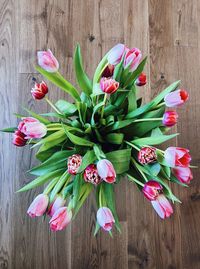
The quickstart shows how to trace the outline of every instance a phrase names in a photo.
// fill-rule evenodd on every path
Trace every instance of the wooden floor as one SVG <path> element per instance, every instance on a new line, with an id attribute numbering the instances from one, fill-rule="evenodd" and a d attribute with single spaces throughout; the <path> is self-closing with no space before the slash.
<path id="1" fill-rule="evenodd" d="M 167 85 L 178 79 L 182 79 L 182 85 L 190 92 L 190 101 L 182 108 L 178 110 L 180 120 L 177 128 L 180 135 L 174 144 L 190 148 L 194 164 L 198 165 L 200 158 L 200 21 L 200 1 L 196 0 L 61 0 L 0 0 L 0 101 L 1 113 L 0 128 L 16 125 L 17 121 L 12 112 L 22 112 L 22 105 L 38 112 L 46 112 L 48 107 L 44 101 L 36 102 L 31 98 L 30 91 L 33 76 L 39 77 L 34 68 L 37 50 L 51 48 L 60 63 L 61 71 L 70 82 L 75 82 L 72 64 L 73 51 L 77 42 L 81 44 L 86 69 L 91 76 L 103 53 L 120 41 L 130 47 L 139 47 L 145 55 L 149 55 L 147 70 L 149 84 L 142 92 L 147 102 Z M 16 190 L 30 180 L 25 173 L 35 163 L 34 152 L 27 147 L 21 149 L 13 147 L 10 135 L 0 134 L 0 164 L 1 168 L 0 189 L 0 268 L 23 269 L 141 269 L 200 269 L 200 196 L 199 169 L 194 170 L 194 179 L 189 188 L 173 186 L 173 190 L 183 203 L 175 206 L 175 213 L 171 219 L 162 222 L 152 210 L 151 206 L 131 183 L 123 181 L 117 191 L 117 208 L 122 227 L 122 235 L 115 234 L 113 239 L 103 232 L 94 238 L 92 233 L 95 222 L 95 198 L 91 196 L 77 218 L 67 230 L 59 233 L 53 233 L 49 231 L 47 220 L 37 219 L 32 220 L 26 216 L 26 210 L 32 199 L 40 190 L 16 195 Z M 62 92 L 51 86 L 49 97 L 52 101 L 65 97 Z"/>

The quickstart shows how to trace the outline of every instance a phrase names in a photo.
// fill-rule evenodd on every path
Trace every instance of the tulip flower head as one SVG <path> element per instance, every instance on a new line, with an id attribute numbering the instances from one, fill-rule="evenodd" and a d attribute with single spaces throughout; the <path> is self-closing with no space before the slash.
<path id="1" fill-rule="evenodd" d="M 169 107 L 174 107 L 179 106 L 183 104 L 189 99 L 189 95 L 187 91 L 183 89 L 179 89 L 166 95 L 164 99 L 165 103 L 166 106 Z"/>
<path id="2" fill-rule="evenodd" d="M 191 157 L 189 153 L 189 150 L 184 148 L 176 147 L 170 147 L 165 150 L 164 157 L 167 164 L 171 167 L 179 166 L 182 167 L 188 167 L 191 160 Z"/>
<path id="3" fill-rule="evenodd" d="M 137 79 L 136 81 L 136 85 L 139 86 L 143 86 L 147 83 L 146 74 L 145 73 L 141 73 Z"/>
<path id="4" fill-rule="evenodd" d="M 102 207 L 98 209 L 97 214 L 97 221 L 100 226 L 106 231 L 110 231 L 112 228 L 112 227 L 115 222 L 113 215 L 110 209 L 106 207 Z"/>
<path id="5" fill-rule="evenodd" d="M 137 48 L 134 48 L 130 49 L 126 49 L 126 53 L 124 61 L 124 68 L 130 67 L 130 72 L 132 72 L 137 69 L 138 66 L 141 60 L 142 56 L 141 51 Z"/>
<path id="6" fill-rule="evenodd" d="M 141 148 L 138 154 L 138 160 L 141 164 L 146 165 L 144 164 L 149 164 L 155 162 L 157 160 L 156 149 L 153 147 L 145 147 Z"/>
<path id="7" fill-rule="evenodd" d="M 22 132 L 18 130 L 17 129 L 13 135 L 13 138 L 12 143 L 16 146 L 21 147 L 26 145 L 27 141 L 26 137 L 25 139 L 25 134 L 22 133 Z"/>
<path id="8" fill-rule="evenodd" d="M 32 88 L 31 93 L 34 99 L 38 100 L 43 99 L 48 92 L 48 88 L 46 83 L 43 81 L 40 83 L 35 82 L 34 88 Z"/>
<path id="9" fill-rule="evenodd" d="M 190 182 L 193 178 L 193 176 L 190 168 L 188 167 L 177 167 L 173 168 L 173 173 L 178 180 L 183 183 L 187 184 L 191 183 Z"/>
<path id="10" fill-rule="evenodd" d="M 118 44 L 115 46 L 109 51 L 107 59 L 109 64 L 113 65 L 117 65 L 120 62 L 125 51 L 125 45 L 123 44 Z"/>
<path id="11" fill-rule="evenodd" d="M 87 182 L 91 183 L 95 185 L 99 184 L 102 180 L 99 175 L 97 169 L 96 165 L 94 164 L 89 164 L 91 165 L 87 166 L 84 172 L 84 180 Z"/>
<path id="12" fill-rule="evenodd" d="M 151 201 L 156 200 L 159 194 L 162 192 L 163 188 L 161 184 L 154 180 L 149 180 L 144 186 L 142 190 L 143 193 L 146 198 Z"/>
<path id="13" fill-rule="evenodd" d="M 56 210 L 49 222 L 50 225 L 50 229 L 53 231 L 59 231 L 64 229 L 70 222 L 72 218 L 72 212 L 66 207 L 61 207 L 57 210 Z"/>
<path id="14" fill-rule="evenodd" d="M 116 180 L 116 173 L 114 168 L 112 164 L 109 160 L 105 159 L 103 159 L 97 162 L 97 169 L 98 173 L 102 180 L 103 180 L 108 183 L 114 183 Z"/>
<path id="15" fill-rule="evenodd" d="M 18 130 L 25 134 L 25 139 L 37 138 L 41 138 L 45 136 L 47 132 L 47 129 L 45 125 L 38 120 L 34 118 L 30 117 L 25 117 L 27 118 L 23 118 L 21 122 L 20 122 L 18 126 Z"/>
<path id="16" fill-rule="evenodd" d="M 163 125 L 168 126 L 166 127 L 171 127 L 175 125 L 177 123 L 178 115 L 176 111 L 166 111 L 163 116 L 163 120 L 162 121 Z"/>
<path id="17" fill-rule="evenodd" d="M 59 68 L 59 64 L 57 60 L 49 48 L 47 51 L 38 51 L 37 53 L 38 61 L 38 65 L 42 67 L 45 71 L 50 72 L 50 73 L 57 72 Z"/>
<path id="18" fill-rule="evenodd" d="M 107 77 L 105 78 L 112 77 L 113 76 L 114 70 L 114 65 L 108 64 L 104 70 L 102 74 L 102 77 Z"/>
<path id="19" fill-rule="evenodd" d="M 118 82 L 111 78 L 102 77 L 100 81 L 100 88 L 104 93 L 111 94 L 115 93 L 119 87 L 119 82 Z"/>
<path id="20" fill-rule="evenodd" d="M 76 175 L 80 166 L 82 162 L 82 156 L 78 154 L 74 154 L 68 158 L 68 163 L 67 161 L 68 169 L 68 173 L 74 175 Z"/>
<path id="21" fill-rule="evenodd" d="M 57 210 L 65 205 L 66 201 L 61 195 L 57 195 L 56 199 L 55 200 L 51 205 L 48 211 L 48 215 L 52 217 Z"/>
<path id="22" fill-rule="evenodd" d="M 27 211 L 27 213 L 30 217 L 34 218 L 35 217 L 42 216 L 46 211 L 48 204 L 49 200 L 48 195 L 44 194 L 39 194 L 33 201 L 29 207 Z"/>
<path id="23" fill-rule="evenodd" d="M 161 195 L 158 195 L 157 199 L 152 201 L 151 202 L 152 205 L 155 210 L 160 217 L 160 218 L 164 219 L 170 217 L 173 213 L 173 209 L 170 203 L 167 198 L 166 198 L 164 194 L 159 194 Z"/>

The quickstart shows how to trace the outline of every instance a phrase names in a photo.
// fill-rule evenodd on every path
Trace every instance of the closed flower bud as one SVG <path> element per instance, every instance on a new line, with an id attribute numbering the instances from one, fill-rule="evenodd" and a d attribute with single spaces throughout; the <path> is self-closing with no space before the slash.
<path id="1" fill-rule="evenodd" d="M 160 217 L 160 218 L 164 219 L 170 217 L 173 213 L 173 209 L 170 203 L 167 198 L 166 198 L 164 194 L 160 194 L 156 199 L 156 200 L 151 201 L 151 203 L 153 207 L 157 213 Z"/>
<path id="2" fill-rule="evenodd" d="M 176 111 L 166 111 L 163 116 L 163 120 L 162 121 L 163 125 L 168 126 L 166 127 L 171 127 L 175 125 L 177 123 L 178 115 Z"/>
<path id="3" fill-rule="evenodd" d="M 26 139 L 37 138 L 41 138 L 45 136 L 47 132 L 47 129 L 45 125 L 36 119 L 31 117 L 26 117 L 28 118 L 23 118 L 23 120 L 19 123 L 18 128 L 20 131 L 26 135 L 25 138 Z"/>
<path id="4" fill-rule="evenodd" d="M 154 162 L 157 160 L 156 149 L 153 147 L 144 147 L 142 148 L 141 148 L 138 154 L 138 161 L 142 164 L 144 165 L 147 164 Z"/>
<path id="5" fill-rule="evenodd" d="M 115 222 L 113 215 L 110 209 L 106 207 L 102 207 L 98 209 L 97 214 L 97 221 L 100 226 L 106 231 L 110 231 L 112 228 L 112 227 Z"/>
<path id="6" fill-rule="evenodd" d="M 51 205 L 48 211 L 48 215 L 52 217 L 53 215 L 59 208 L 64 206 L 66 202 L 66 200 L 60 195 L 58 195 L 55 200 Z"/>
<path id="7" fill-rule="evenodd" d="M 154 200 L 156 200 L 158 196 L 160 193 L 161 191 L 162 193 L 163 188 L 161 184 L 154 180 L 149 180 L 151 181 L 146 182 L 142 190 L 143 193 L 146 198 L 151 201 Z"/>
<path id="8" fill-rule="evenodd" d="M 173 173 L 178 180 L 183 183 L 187 184 L 191 183 L 190 182 L 193 178 L 193 176 L 190 168 L 188 167 L 177 167 L 173 168 Z"/>
<path id="9" fill-rule="evenodd" d="M 97 168 L 95 164 L 89 164 L 91 165 L 87 166 L 84 172 L 84 180 L 87 182 L 91 183 L 95 185 L 99 184 L 102 180 L 98 174 Z"/>
<path id="10" fill-rule="evenodd" d="M 40 66 L 46 71 L 51 73 L 56 72 L 57 72 L 59 68 L 59 64 L 57 60 L 49 48 L 47 51 L 39 51 L 37 52 L 38 62 L 39 66 Z"/>
<path id="11" fill-rule="evenodd" d="M 67 162 L 68 168 L 68 173 L 74 175 L 76 175 L 80 166 L 82 162 L 82 156 L 78 154 L 74 154 L 68 158 L 68 164 Z"/>
<path id="12" fill-rule="evenodd" d="M 53 231 L 59 231 L 64 229 L 70 222 L 72 218 L 72 212 L 66 207 L 61 207 L 57 210 L 56 210 L 49 222 L 50 225 L 50 229 Z"/>
<path id="13" fill-rule="evenodd" d="M 119 87 L 119 82 L 118 82 L 111 78 L 102 77 L 100 81 L 100 87 L 103 92 L 109 94 L 115 93 Z"/>
<path id="14" fill-rule="evenodd" d="M 170 147 L 166 149 L 164 155 L 166 163 L 171 167 L 179 166 L 182 167 L 188 167 L 191 160 L 191 157 L 189 153 L 189 150 L 184 148 L 176 147 Z"/>
<path id="15" fill-rule="evenodd" d="M 105 159 L 101 159 L 103 160 L 98 161 L 97 165 L 97 169 L 98 173 L 102 180 L 103 179 L 105 182 L 110 183 L 114 183 L 116 180 L 116 173 L 114 168 L 112 164 L 109 160 Z"/>
<path id="16" fill-rule="evenodd" d="M 20 131 L 18 130 L 17 129 L 13 135 L 13 139 L 12 143 L 16 146 L 21 147 L 26 145 L 27 139 L 25 139 L 25 134 L 24 134 Z"/>
<path id="17" fill-rule="evenodd" d="M 44 194 L 39 194 L 33 201 L 29 207 L 27 211 L 27 213 L 30 217 L 34 218 L 35 217 L 42 216 L 46 211 L 48 204 L 49 200 L 48 195 Z"/>
<path id="18" fill-rule="evenodd" d="M 115 45 L 108 53 L 108 55 L 107 59 L 109 63 L 109 64 L 113 65 L 117 65 L 121 60 L 122 57 L 125 50 L 125 45 L 123 44 L 119 44 Z"/>
<path id="19" fill-rule="evenodd" d="M 43 81 L 40 83 L 35 82 L 34 88 L 32 88 L 31 93 L 34 99 L 40 100 L 40 99 L 44 98 L 47 93 L 48 93 L 48 89 L 47 84 Z"/>
<path id="20" fill-rule="evenodd" d="M 108 64 L 104 70 L 102 74 L 102 77 L 108 77 L 106 78 L 111 77 L 112 77 L 114 72 L 114 65 Z"/>
<path id="21" fill-rule="evenodd" d="M 188 100 L 189 96 L 188 92 L 186 90 L 182 89 L 179 89 L 166 95 L 164 99 L 165 103 L 166 106 L 169 107 L 174 107 L 179 106 L 183 104 Z"/>
<path id="22" fill-rule="evenodd" d="M 143 86 L 147 83 L 146 74 L 145 73 L 141 73 L 137 79 L 136 81 L 136 85 L 139 86 Z"/>
<path id="23" fill-rule="evenodd" d="M 141 51 L 137 48 L 127 49 L 126 47 L 126 53 L 124 61 L 124 68 L 130 67 L 130 72 L 132 72 L 137 69 L 138 66 L 141 60 L 142 56 Z"/>

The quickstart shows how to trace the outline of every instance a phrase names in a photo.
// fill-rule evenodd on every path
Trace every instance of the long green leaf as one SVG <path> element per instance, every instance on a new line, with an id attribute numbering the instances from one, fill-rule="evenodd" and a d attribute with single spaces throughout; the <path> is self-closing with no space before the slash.
<path id="1" fill-rule="evenodd" d="M 51 122 L 45 118 L 38 114 L 26 108 L 23 108 L 24 110 L 28 112 L 31 116 L 35 118 L 41 122 L 45 124 L 50 124 Z"/>
<path id="2" fill-rule="evenodd" d="M 5 128 L 0 130 L 1 132 L 14 133 L 17 129 L 17 127 L 11 127 L 9 128 Z"/>
<path id="3" fill-rule="evenodd" d="M 94 162 L 96 159 L 97 158 L 93 150 L 89 150 L 91 151 L 87 151 L 87 152 L 84 156 L 82 160 L 81 166 L 79 168 L 78 173 L 80 173 L 85 170 L 86 167 L 91 164 L 94 163 Z"/>
<path id="4" fill-rule="evenodd" d="M 171 139 L 177 136 L 179 134 L 173 134 L 171 135 L 165 135 L 154 137 L 147 137 L 136 139 L 131 141 L 131 143 L 141 146 L 148 145 L 156 145 L 166 142 L 166 141 Z"/>

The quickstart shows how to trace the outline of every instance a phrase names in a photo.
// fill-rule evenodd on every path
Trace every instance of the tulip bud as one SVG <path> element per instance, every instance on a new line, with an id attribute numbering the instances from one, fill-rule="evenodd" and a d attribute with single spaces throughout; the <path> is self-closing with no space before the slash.
<path id="1" fill-rule="evenodd" d="M 188 167 L 177 167 L 173 168 L 173 173 L 178 180 L 183 183 L 187 184 L 191 183 L 190 182 L 193 178 L 193 176 L 190 168 Z"/>
<path id="2" fill-rule="evenodd" d="M 49 200 L 48 195 L 44 194 L 39 194 L 33 201 L 29 207 L 27 211 L 27 213 L 30 217 L 34 218 L 35 217 L 42 216 L 46 211 L 48 204 Z"/>
<path id="3" fill-rule="evenodd" d="M 162 121 L 163 125 L 168 126 L 166 127 L 171 127 L 175 125 L 177 123 L 178 115 L 176 111 L 166 111 L 163 116 L 163 120 Z"/>
<path id="4" fill-rule="evenodd" d="M 48 215 L 52 217 L 53 215 L 57 210 L 65 205 L 66 201 L 61 195 L 58 195 L 53 203 L 53 205 L 52 203 L 48 211 Z"/>
<path id="5" fill-rule="evenodd" d="M 18 130 L 17 129 L 13 135 L 13 139 L 12 143 L 16 146 L 21 147 L 26 145 L 27 139 L 25 139 L 25 135 L 20 131 Z"/>
<path id="6" fill-rule="evenodd" d="M 130 66 L 130 72 L 132 72 L 136 70 L 141 60 L 142 56 L 141 51 L 137 48 L 133 48 L 131 49 L 126 49 L 126 53 L 124 63 L 124 68 L 128 68 L 126 67 Z"/>
<path id="7" fill-rule="evenodd" d="M 100 87 L 103 92 L 109 94 L 115 93 L 119 87 L 119 82 L 118 82 L 111 78 L 102 77 L 100 81 Z"/>
<path id="8" fill-rule="evenodd" d="M 145 73 L 141 73 L 137 79 L 136 81 L 136 85 L 139 86 L 143 86 L 147 83 L 146 74 Z"/>
<path id="9" fill-rule="evenodd" d="M 170 147 L 165 150 L 164 157 L 167 164 L 171 167 L 179 166 L 182 167 L 188 167 L 191 160 L 191 157 L 189 153 L 189 150 L 184 148 L 176 147 Z"/>
<path id="10" fill-rule="evenodd" d="M 151 201 L 151 203 L 153 207 L 157 213 L 160 217 L 160 218 L 164 219 L 170 217 L 173 212 L 173 209 L 170 203 L 166 197 L 165 198 L 164 194 L 160 194 L 156 199 L 156 200 Z"/>
<path id="11" fill-rule="evenodd" d="M 97 221 L 100 226 L 106 231 L 110 231 L 112 228 L 114 222 L 115 224 L 115 221 L 112 213 L 110 209 L 106 207 L 102 207 L 98 209 L 97 214 Z"/>
<path id="12" fill-rule="evenodd" d="M 68 158 L 68 164 L 67 162 L 68 168 L 68 173 L 74 175 L 76 175 L 80 166 L 82 162 L 82 156 L 78 154 L 74 154 Z"/>
<path id="13" fill-rule="evenodd" d="M 20 131 L 26 135 L 25 138 L 26 139 L 37 138 L 41 138 L 45 136 L 47 132 L 47 129 L 45 125 L 36 119 L 31 117 L 25 117 L 27 118 L 23 118 L 23 120 L 19 123 L 18 128 Z"/>
<path id="14" fill-rule="evenodd" d="M 141 148 L 138 154 L 138 161 L 142 164 L 144 165 L 147 164 L 154 162 L 157 160 L 156 149 L 153 147 L 144 147 L 142 148 Z"/>
<path id="15" fill-rule="evenodd" d="M 125 50 L 125 45 L 123 44 L 118 44 L 112 48 L 108 53 L 108 55 L 107 59 L 109 63 L 109 64 L 113 65 L 117 65 L 121 60 L 122 57 Z"/>
<path id="16" fill-rule="evenodd" d="M 48 88 L 46 83 L 43 81 L 40 83 L 35 82 L 34 88 L 32 88 L 31 93 L 34 99 L 39 100 L 45 97 L 45 96 L 48 92 Z"/>
<path id="17" fill-rule="evenodd" d="M 189 95 L 186 90 L 182 89 L 179 89 L 166 95 L 164 99 L 165 103 L 166 106 L 169 107 L 174 107 L 179 106 L 186 102 L 188 100 L 189 96 Z"/>
<path id="18" fill-rule="evenodd" d="M 107 77 L 105 78 L 112 77 L 113 76 L 114 70 L 114 65 L 108 64 L 104 70 L 102 74 L 102 77 Z"/>
<path id="19" fill-rule="evenodd" d="M 38 62 L 39 66 L 40 66 L 46 71 L 51 73 L 56 72 L 57 72 L 59 68 L 59 64 L 57 60 L 49 48 L 47 51 L 39 51 L 37 52 Z"/>
<path id="20" fill-rule="evenodd" d="M 154 200 L 156 200 L 158 196 L 163 189 L 162 185 L 158 183 L 158 182 L 154 180 L 149 180 L 151 181 L 146 182 L 142 190 L 143 193 L 146 198 L 151 201 Z"/>
<path id="21" fill-rule="evenodd" d="M 84 172 L 84 180 L 87 182 L 89 182 L 95 185 L 99 184 L 102 180 L 98 174 L 98 172 L 95 164 L 89 164 L 91 165 L 87 166 Z"/>
<path id="22" fill-rule="evenodd" d="M 110 183 L 114 183 L 116 180 L 116 173 L 114 168 L 112 164 L 109 160 L 105 159 L 101 159 L 103 160 L 98 161 L 97 165 L 97 169 L 98 173 L 102 180 L 103 179 L 105 182 Z"/>
<path id="23" fill-rule="evenodd" d="M 72 212 L 67 209 L 69 208 L 65 207 L 61 207 L 57 210 L 56 210 L 49 222 L 50 226 L 50 229 L 53 231 L 59 231 L 64 229 L 70 222 L 72 218 Z"/>

